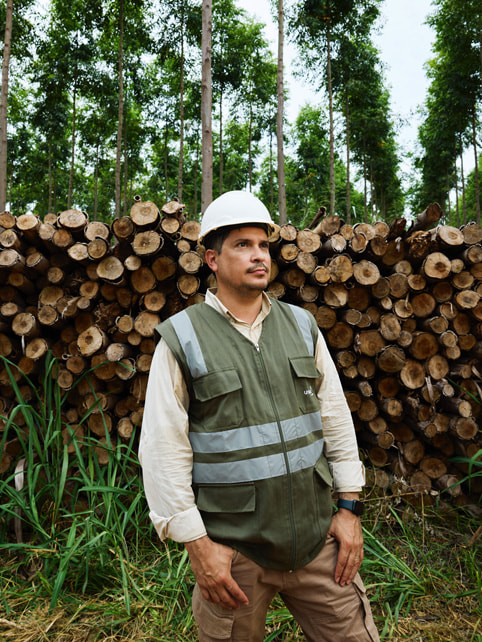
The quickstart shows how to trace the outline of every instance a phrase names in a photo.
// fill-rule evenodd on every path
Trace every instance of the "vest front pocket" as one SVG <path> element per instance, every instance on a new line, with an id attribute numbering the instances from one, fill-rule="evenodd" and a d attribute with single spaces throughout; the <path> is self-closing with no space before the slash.
<path id="1" fill-rule="evenodd" d="M 209 535 L 215 539 L 237 541 L 251 538 L 258 529 L 256 513 L 256 491 L 254 483 L 232 485 L 218 484 L 199 485 L 195 487 L 196 504 L 201 513 Z"/>
<path id="2" fill-rule="evenodd" d="M 190 409 L 191 421 L 194 426 L 202 426 L 204 431 L 219 431 L 240 426 L 243 419 L 242 394 L 242 384 L 238 373 L 235 367 L 211 372 L 193 380 L 194 399 L 191 400 Z"/>
<path id="3" fill-rule="evenodd" d="M 319 401 L 316 394 L 316 381 L 321 375 L 317 368 L 313 357 L 309 356 L 301 356 L 299 357 L 290 357 L 289 359 L 292 370 L 294 374 L 294 383 L 300 409 L 303 413 L 308 414 L 320 409 Z"/>

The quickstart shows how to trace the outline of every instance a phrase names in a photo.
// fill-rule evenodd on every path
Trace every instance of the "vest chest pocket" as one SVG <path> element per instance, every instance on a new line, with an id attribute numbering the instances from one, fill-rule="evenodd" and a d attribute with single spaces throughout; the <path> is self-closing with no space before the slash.
<path id="1" fill-rule="evenodd" d="M 236 368 L 232 368 L 211 372 L 193 381 L 194 399 L 191 400 L 190 409 L 190 414 L 193 427 L 201 425 L 205 431 L 216 431 L 240 426 L 243 418 L 242 395 L 242 384 Z"/>
<path id="2" fill-rule="evenodd" d="M 300 357 L 290 357 L 289 359 L 292 370 L 294 374 L 294 384 L 296 391 L 299 406 L 301 411 L 306 414 L 314 412 L 320 409 L 319 402 L 316 395 L 316 379 L 322 377 L 316 366 L 313 358 L 309 356 L 302 356 Z"/>

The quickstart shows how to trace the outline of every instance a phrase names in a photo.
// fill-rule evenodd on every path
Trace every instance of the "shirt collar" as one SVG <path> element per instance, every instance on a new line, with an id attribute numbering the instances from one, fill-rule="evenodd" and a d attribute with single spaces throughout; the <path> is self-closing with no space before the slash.
<path id="1" fill-rule="evenodd" d="M 222 302 L 216 297 L 217 288 L 209 288 L 206 293 L 205 302 L 215 309 L 231 322 L 234 322 L 240 324 L 249 325 L 244 321 L 234 316 Z M 253 327 L 262 322 L 270 312 L 271 306 L 271 302 L 268 296 L 265 292 L 262 292 L 262 304 L 260 312 L 252 325 Z"/>

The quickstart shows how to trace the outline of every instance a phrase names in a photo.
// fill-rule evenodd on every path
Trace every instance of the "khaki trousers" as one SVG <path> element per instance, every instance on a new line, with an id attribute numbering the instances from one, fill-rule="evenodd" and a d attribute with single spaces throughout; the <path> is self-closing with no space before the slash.
<path id="1" fill-rule="evenodd" d="M 292 572 L 284 572 L 263 568 L 240 553 L 235 551 L 233 558 L 232 575 L 249 598 L 249 605 L 236 610 L 229 610 L 204 600 L 196 583 L 193 595 L 193 613 L 199 628 L 199 642 L 231 641 L 236 642 L 263 642 L 265 634 L 265 624 L 267 611 L 274 596 L 279 593 L 291 613 L 300 625 L 308 642 L 380 642 L 363 583 L 358 574 L 350 585 L 342 587 L 333 580 L 337 551 L 337 542 L 329 536 L 325 545 L 316 558 L 303 568 Z"/>

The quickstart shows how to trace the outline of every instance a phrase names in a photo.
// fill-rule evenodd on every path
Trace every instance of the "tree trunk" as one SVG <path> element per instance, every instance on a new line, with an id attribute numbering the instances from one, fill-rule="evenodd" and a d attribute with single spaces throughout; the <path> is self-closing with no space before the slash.
<path id="1" fill-rule="evenodd" d="M 462 186 L 461 184 L 462 190 L 462 217 L 463 225 L 466 225 L 467 221 L 466 199 L 465 186 L 464 168 L 463 161 L 463 148 L 461 134 L 460 137 L 460 145 L 461 153 L 460 151 L 461 165 L 461 180 Z"/>
<path id="2" fill-rule="evenodd" d="M 479 182 L 478 159 L 477 139 L 476 124 L 476 119 L 475 106 L 472 111 L 472 131 L 473 137 L 474 159 L 474 172 L 475 192 L 476 214 L 476 223 L 480 225 L 480 189 Z"/>
<path id="3" fill-rule="evenodd" d="M 329 169 L 330 181 L 330 214 L 335 214 L 335 180 L 334 157 L 334 134 L 333 111 L 332 81 L 331 76 L 331 41 L 330 18 L 327 16 L 327 80 L 328 88 L 329 110 L 329 143 L 330 165 Z"/>
<path id="4" fill-rule="evenodd" d="M 201 97 L 202 141 L 202 178 L 201 201 L 201 209 L 203 213 L 212 200 L 213 174 L 212 122 L 212 89 L 211 66 L 212 0 L 203 0 L 202 17 L 202 74 Z"/>
<path id="5" fill-rule="evenodd" d="M 72 123 L 71 146 L 71 160 L 69 176 L 68 196 L 67 201 L 67 209 L 71 209 L 73 186 L 73 182 L 75 162 L 75 147 L 76 125 L 76 106 L 77 86 L 76 88 L 77 80 L 77 72 L 75 72 L 74 85 L 73 91 L 72 112 Z"/>
<path id="6" fill-rule="evenodd" d="M 97 220 L 98 198 L 98 188 L 99 166 L 99 142 L 97 142 L 96 153 L 95 167 L 94 176 L 94 193 L 93 216 L 93 220 L 95 221 Z"/>
<path id="7" fill-rule="evenodd" d="M 118 104 L 118 116 L 117 139 L 116 159 L 115 180 L 115 218 L 119 218 L 121 209 L 121 153 L 122 143 L 123 121 L 124 100 L 123 91 L 123 40 L 124 18 L 124 0 L 119 0 L 119 41 L 118 64 L 118 77 L 119 81 Z"/>
<path id="8" fill-rule="evenodd" d="M 4 211 L 6 206 L 7 190 L 7 118 L 8 96 L 9 65 L 11 48 L 12 28 L 13 0 L 7 0 L 6 12 L 5 33 L 2 70 L 2 83 L 0 101 L 0 212 Z"/>
<path id="9" fill-rule="evenodd" d="M 48 183 L 49 187 L 48 200 L 48 212 L 52 212 L 52 153 L 51 142 L 49 139 L 48 152 Z"/>
<path id="10" fill-rule="evenodd" d="M 351 225 L 351 204 L 350 175 L 350 133 L 349 110 L 348 92 L 346 89 L 346 112 L 345 116 L 346 124 L 346 188 L 346 220 L 347 224 Z"/>
<path id="11" fill-rule="evenodd" d="M 177 190 L 179 201 L 182 202 L 183 170 L 184 146 L 184 5 L 182 5 L 181 13 L 180 28 L 181 49 L 180 54 L 180 67 L 179 71 L 180 77 L 180 130 L 179 155 L 178 184 L 178 190 Z"/>
<path id="12" fill-rule="evenodd" d="M 281 226 L 287 223 L 286 196 L 285 167 L 283 131 L 284 109 L 284 84 L 283 75 L 284 53 L 284 9 L 283 0 L 278 0 L 278 50 L 277 73 L 277 157 L 278 179 L 278 196 L 279 222 Z"/>
<path id="13" fill-rule="evenodd" d="M 220 89 L 219 104 L 219 118 L 220 122 L 219 129 L 219 195 L 223 194 L 224 163 L 223 152 L 223 87 L 222 84 Z"/>

